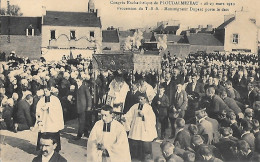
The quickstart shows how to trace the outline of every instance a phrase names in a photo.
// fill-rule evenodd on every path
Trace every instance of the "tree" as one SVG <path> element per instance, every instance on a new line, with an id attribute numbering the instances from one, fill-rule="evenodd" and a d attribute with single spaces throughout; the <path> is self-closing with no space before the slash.
<path id="1" fill-rule="evenodd" d="M 17 5 L 10 5 L 9 12 L 7 9 L 3 8 L 2 7 L 0 11 L 1 13 L 0 14 L 3 15 L 17 16 L 21 16 L 24 14 L 20 12 L 22 11 L 21 10 L 19 6 Z"/>

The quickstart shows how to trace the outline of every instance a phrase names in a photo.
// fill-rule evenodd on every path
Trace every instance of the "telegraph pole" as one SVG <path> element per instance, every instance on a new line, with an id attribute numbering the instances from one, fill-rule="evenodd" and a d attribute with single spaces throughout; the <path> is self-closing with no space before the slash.
<path id="1" fill-rule="evenodd" d="M 11 17 L 10 10 L 10 4 L 9 0 L 7 0 L 7 7 L 8 21 L 8 33 L 7 42 L 10 43 L 10 15 Z"/>

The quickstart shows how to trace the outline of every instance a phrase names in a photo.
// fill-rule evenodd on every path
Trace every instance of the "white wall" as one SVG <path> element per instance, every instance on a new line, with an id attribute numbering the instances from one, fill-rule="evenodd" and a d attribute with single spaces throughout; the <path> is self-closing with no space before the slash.
<path id="1" fill-rule="evenodd" d="M 79 48 L 94 47 L 94 44 L 89 42 L 87 39 L 90 39 L 90 31 L 94 31 L 95 33 L 95 39 L 103 40 L 102 39 L 102 35 L 101 28 L 95 27 L 85 27 L 65 26 L 51 26 L 43 25 L 42 28 L 42 48 L 45 48 L 49 46 L 49 42 L 51 46 L 56 46 L 59 48 L 67 48 L 74 47 Z M 75 30 L 75 32 L 76 40 L 78 40 L 79 41 L 72 40 L 67 40 L 70 39 L 70 32 L 71 30 Z M 55 31 L 56 40 L 51 40 L 51 35 L 50 31 L 52 30 L 56 30 Z M 80 39 L 80 38 L 84 38 L 85 39 Z"/>
<path id="2" fill-rule="evenodd" d="M 93 50 L 85 50 L 71 49 L 73 50 L 65 49 L 42 49 L 43 54 L 42 55 L 46 60 L 47 61 L 58 61 L 62 59 L 63 55 L 68 56 L 70 56 L 70 53 L 71 51 L 74 59 L 78 56 L 77 55 L 81 54 L 83 58 L 87 58 L 91 59 L 94 52 Z"/>
<path id="3" fill-rule="evenodd" d="M 104 49 L 106 47 L 111 48 L 111 51 L 119 51 L 120 49 L 120 43 L 118 42 L 119 43 L 114 43 L 102 42 L 102 49 Z"/>
<path id="4" fill-rule="evenodd" d="M 250 20 L 242 18 L 243 17 L 236 17 L 236 19 L 232 22 L 226 26 L 225 31 L 225 40 L 224 47 L 225 51 L 232 52 L 232 49 L 251 49 L 251 53 L 257 53 L 258 32 L 257 26 L 250 21 Z M 236 44 L 232 43 L 232 38 L 233 34 L 238 34 L 239 36 L 239 40 L 238 44 Z"/>

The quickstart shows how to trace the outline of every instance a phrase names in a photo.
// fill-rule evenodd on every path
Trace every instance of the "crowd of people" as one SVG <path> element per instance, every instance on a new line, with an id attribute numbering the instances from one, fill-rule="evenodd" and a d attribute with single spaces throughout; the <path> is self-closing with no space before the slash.
<path id="1" fill-rule="evenodd" d="M 92 61 L 79 58 L 70 61 L 65 58 L 58 62 L 47 62 L 43 59 L 37 61 L 26 59 L 17 63 L 16 58 L 10 58 L 8 62 L 1 63 L 0 72 L 1 129 L 7 129 L 15 132 L 29 129 L 38 131 L 37 149 L 43 149 L 47 139 L 51 139 L 56 157 L 63 159 L 56 154 L 61 150 L 60 139 L 60 132 L 64 127 L 64 121 L 78 118 L 79 127 L 77 135 L 74 140 L 79 140 L 84 136 L 88 137 L 87 157 L 89 161 L 99 161 L 105 158 L 114 161 L 130 161 L 136 159 L 148 161 L 154 159 L 160 161 L 260 161 L 260 155 L 260 73 L 258 65 L 258 57 L 254 55 L 216 54 L 199 53 L 191 54 L 184 60 L 168 54 L 162 57 L 161 72 L 137 70 L 135 74 L 125 71 L 100 71 L 93 69 Z M 158 139 L 162 139 L 161 148 L 163 157 L 153 157 L 152 150 L 152 142 Z M 167 136 L 166 131 L 169 127 L 171 135 Z M 55 156 L 53 152 L 45 156 Z M 99 121 L 98 111 L 102 115 Z"/>

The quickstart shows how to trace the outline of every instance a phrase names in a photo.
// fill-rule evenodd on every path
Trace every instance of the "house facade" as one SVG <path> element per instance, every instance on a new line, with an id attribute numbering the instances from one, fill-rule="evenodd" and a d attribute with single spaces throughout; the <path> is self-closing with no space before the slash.
<path id="1" fill-rule="evenodd" d="M 226 52 L 235 53 L 252 53 L 257 54 L 258 52 L 258 27 L 257 27 L 255 19 L 250 18 L 247 12 L 245 11 L 238 11 L 240 12 L 236 12 L 235 16 L 230 18 L 222 24 L 216 29 L 216 33 L 215 33 L 220 40 L 223 41 L 224 45 L 224 49 Z"/>
<path id="2" fill-rule="evenodd" d="M 103 53 L 107 53 L 116 52 L 120 51 L 120 44 L 119 37 L 119 33 L 117 29 L 112 29 L 108 30 L 103 30 L 102 33 L 102 49 Z"/>
<path id="3" fill-rule="evenodd" d="M 42 32 L 42 43 L 41 47 L 43 56 L 48 59 L 53 59 L 55 56 L 55 59 L 60 59 L 63 55 L 67 56 L 71 54 L 75 57 L 80 54 L 86 57 L 91 57 L 94 52 L 102 53 L 100 50 L 102 46 L 102 37 L 101 22 L 98 11 L 94 12 L 89 12 L 69 12 L 47 11 L 43 17 Z"/>

